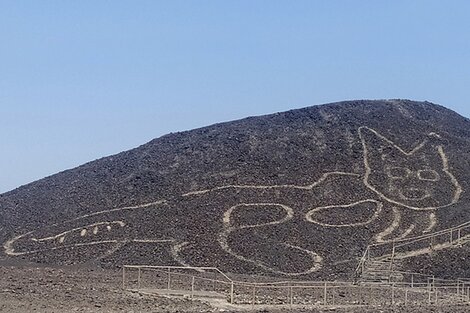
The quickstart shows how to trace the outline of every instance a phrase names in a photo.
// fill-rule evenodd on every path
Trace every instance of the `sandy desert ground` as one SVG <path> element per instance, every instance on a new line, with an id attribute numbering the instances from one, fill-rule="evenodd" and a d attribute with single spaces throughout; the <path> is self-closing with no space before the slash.
<path id="1" fill-rule="evenodd" d="M 0 261 L 0 312 L 22 313 L 37 312 L 53 313 L 68 312 L 98 312 L 102 313 L 115 312 L 139 312 L 143 313 L 152 312 L 224 312 L 245 311 L 246 307 L 241 309 L 214 307 L 202 301 L 195 301 L 184 298 L 171 298 L 143 295 L 128 291 L 123 291 L 121 287 L 121 274 L 119 270 L 105 269 L 93 266 L 69 267 L 54 267 L 35 264 Z M 470 312 L 470 305 L 464 306 L 425 307 L 382 307 L 368 308 L 364 307 L 348 308 L 295 308 L 292 312 L 305 312 L 376 313 L 412 313 L 466 313 Z M 271 308 L 256 309 L 259 312 L 283 312 L 287 309 Z"/>

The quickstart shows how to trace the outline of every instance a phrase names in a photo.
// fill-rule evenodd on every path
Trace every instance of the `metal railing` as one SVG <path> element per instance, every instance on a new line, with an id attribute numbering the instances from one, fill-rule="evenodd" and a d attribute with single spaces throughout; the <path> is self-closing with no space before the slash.
<path id="1" fill-rule="evenodd" d="M 414 255 L 418 255 L 451 247 L 457 245 L 461 245 L 466 242 L 470 241 L 470 221 L 460 225 L 425 235 L 409 238 L 405 238 L 393 241 L 368 245 L 360 259 L 354 273 L 354 280 L 357 281 L 362 275 L 367 267 L 367 263 L 372 260 L 385 260 L 389 262 L 389 271 L 394 273 L 394 261 Z"/>
<path id="2" fill-rule="evenodd" d="M 269 281 L 265 282 L 239 281 L 233 279 L 215 267 L 152 266 L 146 265 L 124 265 L 122 269 L 122 289 L 151 293 L 208 298 L 213 297 L 225 299 L 229 304 L 254 306 L 258 305 L 303 306 L 355 305 L 414 304 L 443 305 L 449 303 L 470 303 L 470 279 L 445 280 L 419 273 L 401 271 L 395 267 L 395 260 L 448 247 L 470 241 L 470 221 L 458 226 L 422 236 L 369 245 L 363 253 L 355 270 L 353 282 L 325 281 Z M 388 276 L 388 281 L 375 283 L 365 282 L 358 284 L 358 279 L 364 274 L 371 262 L 383 262 L 384 269 L 374 269 L 375 273 L 383 272 L 383 276 Z"/>
<path id="3" fill-rule="evenodd" d="M 360 285 L 349 282 L 327 281 L 286 281 L 260 282 L 235 281 L 215 267 L 181 267 L 163 266 L 123 265 L 122 285 L 124 289 L 157 294 L 164 294 L 178 296 L 186 296 L 192 298 L 216 298 L 223 299 L 229 304 L 255 307 L 257 305 L 270 305 L 290 307 L 299 306 L 335 306 L 400 304 L 404 305 L 416 304 L 470 303 L 470 280 L 463 279 L 455 281 L 430 278 L 408 282 L 394 282 L 390 284 L 372 284 Z"/>

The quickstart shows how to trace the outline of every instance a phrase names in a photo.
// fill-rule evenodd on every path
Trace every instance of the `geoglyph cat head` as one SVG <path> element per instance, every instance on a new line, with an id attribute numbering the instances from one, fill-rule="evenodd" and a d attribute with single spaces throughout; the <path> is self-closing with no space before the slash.
<path id="1" fill-rule="evenodd" d="M 431 132 L 425 140 L 408 152 L 374 130 L 367 127 L 359 127 L 359 135 L 363 145 L 365 169 L 364 184 L 387 201 L 415 210 L 431 210 L 451 205 L 458 201 L 462 192 L 462 188 L 453 174 L 449 171 L 448 160 L 443 148 L 439 142 L 440 136 Z"/>

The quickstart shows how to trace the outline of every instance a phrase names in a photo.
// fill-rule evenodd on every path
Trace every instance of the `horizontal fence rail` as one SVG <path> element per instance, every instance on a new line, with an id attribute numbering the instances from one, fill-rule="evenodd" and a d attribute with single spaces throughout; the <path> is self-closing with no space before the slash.
<path id="1" fill-rule="evenodd" d="M 402 259 L 409 257 L 428 253 L 452 247 L 457 247 L 462 245 L 467 242 L 470 242 L 470 221 L 460 225 L 425 235 L 409 238 L 405 238 L 388 242 L 372 244 L 368 246 L 359 260 L 358 265 L 355 270 L 353 279 L 357 282 L 364 274 L 372 262 L 377 261 L 381 261 L 384 266 L 388 264 L 383 270 L 389 271 L 389 283 L 394 282 L 394 274 L 401 273 L 397 268 L 396 261 Z M 429 275 L 424 275 L 418 273 L 405 273 L 408 277 L 419 278 L 423 275 L 427 279 L 433 277 Z M 378 272 L 375 268 L 373 272 Z"/>
<path id="2" fill-rule="evenodd" d="M 253 308 L 257 305 L 273 305 L 291 307 L 295 306 L 388 305 L 444 305 L 456 303 L 470 304 L 470 278 L 462 278 L 455 280 L 440 279 L 430 275 L 401 271 L 396 264 L 397 260 L 438 250 L 461 245 L 470 241 L 470 221 L 458 226 L 422 236 L 369 245 L 359 260 L 352 282 L 328 281 L 251 281 L 241 281 L 233 279 L 215 267 L 156 266 L 144 265 L 124 265 L 122 269 L 122 287 L 126 290 L 134 290 L 145 293 L 208 299 L 213 298 L 235 305 L 247 305 Z M 376 281 L 363 279 L 368 274 L 376 278 Z"/>
<path id="3" fill-rule="evenodd" d="M 124 265 L 122 271 L 122 285 L 124 289 L 147 293 L 210 299 L 211 298 L 223 300 L 230 304 L 254 307 L 258 305 L 272 305 L 290 307 L 296 306 L 387 305 L 401 305 L 426 304 L 443 305 L 449 303 L 470 303 L 470 279 L 462 279 L 457 281 L 429 278 L 408 282 L 400 282 L 389 284 L 355 284 L 351 282 L 325 281 L 290 281 L 256 282 L 238 281 L 233 279 L 214 267 L 185 267 L 134 265 Z"/>

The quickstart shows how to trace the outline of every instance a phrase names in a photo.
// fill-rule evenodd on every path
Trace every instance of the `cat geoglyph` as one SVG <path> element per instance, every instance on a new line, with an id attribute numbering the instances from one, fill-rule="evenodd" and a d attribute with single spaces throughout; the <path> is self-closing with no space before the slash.
<path id="1" fill-rule="evenodd" d="M 123 247 L 130 244 L 150 244 L 170 253 L 172 258 L 180 264 L 193 265 L 189 256 L 191 251 L 205 252 L 209 241 L 213 251 L 216 244 L 220 251 L 217 255 L 234 258 L 238 261 L 268 272 L 291 276 L 304 275 L 318 271 L 324 265 L 327 247 L 319 238 L 329 230 L 350 230 L 366 236 L 372 231 L 371 242 L 382 242 L 415 236 L 432 231 L 438 223 L 435 212 L 458 202 L 463 190 L 455 176 L 451 173 L 447 156 L 437 134 L 432 133 L 412 150 L 406 151 L 374 129 L 363 126 L 357 130 L 363 149 L 364 173 L 326 172 L 317 180 L 308 185 L 226 185 L 204 190 L 193 191 L 179 196 L 178 201 L 162 199 L 154 202 L 102 211 L 89 214 L 18 235 L 4 243 L 5 253 L 14 256 L 54 253 L 63 249 L 77 248 L 76 253 L 80 257 L 80 248 L 95 247 L 95 259 L 117 253 Z M 219 223 L 220 232 L 203 236 L 191 231 L 191 224 L 178 224 L 169 213 L 174 207 L 186 207 L 190 210 L 194 204 L 210 206 L 215 198 L 225 203 L 226 207 L 214 208 L 215 217 L 207 223 Z M 141 219 L 162 220 L 162 228 L 149 230 L 139 227 Z M 294 263 L 303 265 L 294 269 L 287 260 L 273 262 L 270 257 L 275 249 L 279 255 L 289 255 Z M 188 226 L 184 232 L 178 232 L 178 227 Z M 90 254 L 85 248 L 82 254 Z M 194 211 L 186 214 L 198 214 Z"/>

